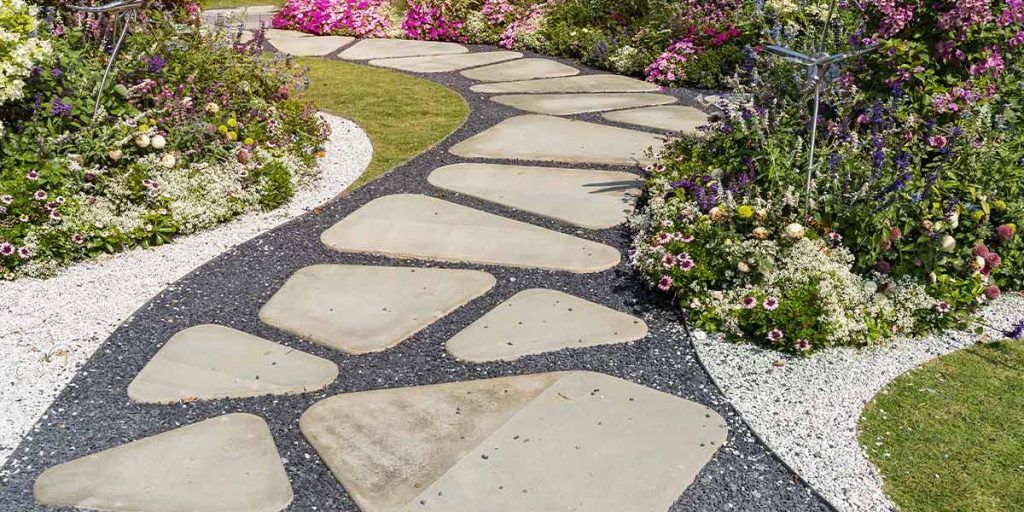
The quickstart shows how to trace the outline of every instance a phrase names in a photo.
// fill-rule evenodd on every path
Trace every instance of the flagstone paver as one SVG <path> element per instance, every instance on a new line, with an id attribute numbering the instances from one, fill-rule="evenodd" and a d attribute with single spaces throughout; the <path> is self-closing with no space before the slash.
<path id="1" fill-rule="evenodd" d="M 650 147 L 656 154 L 664 145 L 664 138 L 649 133 L 545 115 L 525 115 L 507 119 L 492 127 L 453 146 L 450 150 L 452 154 L 467 158 L 502 159 L 549 162 L 602 164 L 607 165 L 646 165 L 654 162 L 655 158 L 646 154 Z"/>
<path id="2" fill-rule="evenodd" d="M 686 134 L 700 134 L 698 127 L 708 125 L 708 116 L 704 112 L 692 107 L 673 105 L 669 105 L 610 112 L 603 114 L 604 118 L 611 121 Z"/>
<path id="3" fill-rule="evenodd" d="M 535 58 L 528 58 L 462 71 L 462 76 L 476 81 L 491 82 L 517 81 L 544 78 L 552 78 L 577 75 L 579 70 L 571 66 L 547 59 Z"/>
<path id="4" fill-rule="evenodd" d="M 337 366 L 331 361 L 231 328 L 218 325 L 199 325 L 178 332 L 162 347 L 129 385 L 128 394 L 133 401 L 148 403 L 169 403 L 199 399 L 240 398 L 272 394 L 294 394 L 321 389 L 335 380 L 338 374 Z"/>
<path id="5" fill-rule="evenodd" d="M 599 75 L 587 75 L 545 79 L 483 84 L 476 85 L 471 87 L 472 92 L 501 94 L 522 93 L 599 93 L 622 92 L 655 92 L 661 90 L 657 85 L 647 82 L 618 75 L 603 74 Z"/>
<path id="6" fill-rule="evenodd" d="M 612 247 L 427 196 L 411 194 L 387 195 L 373 200 L 324 232 L 320 238 L 324 244 L 337 251 L 375 254 L 396 257 L 528 267 L 584 273 L 606 270 L 619 264 L 620 252 Z"/>
<path id="7" fill-rule="evenodd" d="M 508 511 L 665 512 L 727 438 L 723 417 L 702 405 L 606 375 L 587 372 L 540 374 L 412 388 L 373 391 L 335 396 L 313 405 L 300 419 L 300 429 L 337 478 L 351 494 L 363 512 L 443 511 L 447 512 Z"/>
<path id="8" fill-rule="evenodd" d="M 482 271 L 402 267 L 384 267 L 349 265 L 315 265 L 301 269 L 291 276 L 280 289 L 260 310 L 259 317 L 265 323 L 318 344 L 353 354 L 361 354 L 390 348 L 466 303 L 490 290 L 496 282 L 493 276 Z"/>
<path id="9" fill-rule="evenodd" d="M 270 431 L 262 418 L 248 414 L 228 414 L 149 437 L 49 468 L 35 481 L 34 494 L 39 503 L 54 506 L 65 506 L 107 511 L 192 512 L 220 512 L 231 510 L 257 512 L 275 512 L 285 509 L 292 500 L 292 490 Z"/>
<path id="10" fill-rule="evenodd" d="M 591 112 L 596 112 L 626 108 L 674 103 L 677 99 L 668 95 L 645 93 L 598 93 L 564 94 L 525 94 L 493 96 L 491 100 L 498 103 L 534 113 L 554 115 L 567 115 Z"/>
<path id="11" fill-rule="evenodd" d="M 347 60 L 365 60 L 434 55 L 467 53 L 468 49 L 464 46 L 455 43 L 407 40 L 380 39 L 364 39 L 342 52 L 337 57 Z"/>
<path id="12" fill-rule="evenodd" d="M 637 175 L 624 172 L 472 163 L 463 163 L 438 168 L 431 173 L 428 180 L 434 186 L 548 217 L 590 229 L 605 229 L 623 223 L 633 211 L 642 183 Z"/>
<path id="13" fill-rule="evenodd" d="M 507 51 L 494 51 L 492 52 L 481 52 L 445 55 L 439 55 L 416 57 L 407 57 L 388 59 L 380 59 L 369 61 L 370 65 L 392 68 L 411 72 L 428 73 L 449 72 L 472 67 L 481 66 L 521 58 L 523 53 Z"/>
<path id="14" fill-rule="evenodd" d="M 446 345 L 447 351 L 458 359 L 473 362 L 485 362 L 499 360 L 514 360 L 526 355 L 537 354 L 569 348 L 578 348 L 639 340 L 647 335 L 647 325 L 640 319 L 598 304 L 558 291 L 546 289 L 529 289 L 518 293 L 489 312 L 449 340 Z"/>
<path id="15" fill-rule="evenodd" d="M 325 56 L 349 44 L 356 39 L 352 37 L 342 36 L 296 37 L 288 35 L 269 34 L 265 37 L 276 49 L 282 52 L 297 56 Z"/>

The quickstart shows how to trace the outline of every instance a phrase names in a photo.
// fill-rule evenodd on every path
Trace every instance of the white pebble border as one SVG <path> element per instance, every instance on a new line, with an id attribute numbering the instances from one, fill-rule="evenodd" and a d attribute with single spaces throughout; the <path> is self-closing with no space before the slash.
<path id="1" fill-rule="evenodd" d="M 750 345 L 725 342 L 718 336 L 695 331 L 694 343 L 698 356 L 722 392 L 752 429 L 780 458 L 803 478 L 840 512 L 867 512 L 896 510 L 882 491 L 882 480 L 876 468 L 866 457 L 857 439 L 857 423 L 865 404 L 889 382 L 900 375 L 933 359 L 976 343 L 980 336 L 970 332 L 950 331 L 941 334 L 915 339 L 901 339 L 869 349 L 838 348 L 821 351 L 808 358 L 781 357 L 778 352 Z M 1007 329 L 1024 314 L 1024 297 L 1006 295 L 985 308 L 982 313 L 987 323 L 1000 329 Z M 773 363 L 782 358 L 786 365 L 777 368 Z M 998 339 L 1001 335 L 990 331 L 989 336 Z"/>
<path id="2" fill-rule="evenodd" d="M 173 243 L 148 250 L 134 250 L 75 265 L 48 279 L 24 279 L 0 283 L 0 384 L 0 465 L 5 462 L 20 440 L 103 341 L 125 320 L 157 293 L 212 258 L 334 198 L 362 174 L 370 162 L 373 150 L 367 134 L 353 122 L 333 116 L 323 115 L 333 131 L 326 145 L 326 156 L 320 161 L 321 175 L 296 193 L 289 203 L 272 212 L 254 212 L 209 230 L 176 239 Z"/>

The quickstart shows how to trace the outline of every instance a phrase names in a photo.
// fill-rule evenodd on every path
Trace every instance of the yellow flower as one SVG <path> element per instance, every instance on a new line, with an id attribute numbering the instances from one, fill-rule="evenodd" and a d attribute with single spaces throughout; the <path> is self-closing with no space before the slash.
<path id="1" fill-rule="evenodd" d="M 144 123 L 139 125 L 138 129 L 140 132 L 144 132 L 148 131 L 149 127 L 147 124 Z"/>
<path id="2" fill-rule="evenodd" d="M 244 140 L 244 144 L 247 145 L 253 145 L 255 142 L 253 138 L 249 137 L 245 139 Z"/>
<path id="3" fill-rule="evenodd" d="M 236 141 L 238 136 L 237 132 L 231 131 L 227 133 L 227 136 L 230 141 Z"/>
<path id="4" fill-rule="evenodd" d="M 227 125 L 232 128 L 236 127 L 238 123 L 236 119 L 234 118 L 229 118 L 228 122 L 227 120 Z"/>
<path id="5" fill-rule="evenodd" d="M 754 209 L 750 206 L 746 205 L 741 205 L 737 210 L 738 216 L 742 219 L 748 219 L 752 217 L 754 213 Z"/>
<path id="6" fill-rule="evenodd" d="M 223 134 L 225 134 L 229 131 L 228 130 L 227 126 L 223 125 L 219 125 L 221 126 L 218 126 L 217 131 Z"/>

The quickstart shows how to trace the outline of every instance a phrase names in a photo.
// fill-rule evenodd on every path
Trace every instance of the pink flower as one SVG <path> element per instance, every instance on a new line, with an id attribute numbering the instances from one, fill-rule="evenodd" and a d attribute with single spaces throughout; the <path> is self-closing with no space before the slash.
<path id="1" fill-rule="evenodd" d="M 828 234 L 828 238 L 833 241 L 836 242 L 841 242 L 843 239 L 842 235 L 837 232 L 833 231 Z"/>
<path id="2" fill-rule="evenodd" d="M 71 240 L 74 244 L 78 245 L 82 245 L 85 241 L 84 237 L 80 234 L 76 233 L 76 234 L 72 235 Z"/>
<path id="3" fill-rule="evenodd" d="M 1008 224 L 1004 224 L 997 227 L 996 232 L 998 239 L 1002 242 L 1007 242 L 1011 240 L 1014 236 L 1015 232 L 1014 227 Z"/>
<path id="4" fill-rule="evenodd" d="M 0 200 L 3 204 L 8 205 L 12 203 L 13 201 L 13 197 L 9 195 L 3 195 L 5 196 L 0 196 Z"/>
<path id="5" fill-rule="evenodd" d="M 672 268 L 676 263 L 676 257 L 671 254 L 665 254 L 661 260 L 662 266 L 665 268 Z"/>
<path id="6" fill-rule="evenodd" d="M 772 329 L 767 335 L 767 339 L 772 342 L 775 343 L 779 341 L 784 338 L 784 334 L 781 330 L 777 329 Z"/>
<path id="7" fill-rule="evenodd" d="M 680 242 L 681 241 L 685 243 L 689 243 L 696 239 L 693 235 L 685 235 L 680 238 Z"/>
<path id="8" fill-rule="evenodd" d="M 948 141 L 945 136 L 941 135 L 935 135 L 927 137 L 927 141 L 930 146 L 938 148 L 942 148 L 946 146 Z"/>
<path id="9" fill-rule="evenodd" d="M 984 244 L 979 244 L 972 251 L 975 256 L 987 257 L 990 251 Z"/>
<path id="10" fill-rule="evenodd" d="M 987 267 L 994 269 L 1000 266 L 1002 262 L 998 253 L 991 252 L 983 258 L 985 258 Z"/>
<path id="11" fill-rule="evenodd" d="M 38 179 L 39 175 L 38 171 L 32 170 L 26 173 L 26 178 L 29 180 L 34 181 Z"/>
<path id="12" fill-rule="evenodd" d="M 742 303 L 743 308 L 748 309 L 754 309 L 757 305 L 757 299 L 752 296 L 747 296 L 742 299 L 741 305 Z"/>
<path id="13" fill-rule="evenodd" d="M 1001 291 L 998 286 L 992 285 L 985 289 L 984 294 L 986 298 L 990 300 L 994 300 L 998 299 L 1001 295 Z"/>
<path id="14" fill-rule="evenodd" d="M 945 314 L 950 312 L 952 308 L 948 303 L 944 302 L 939 302 L 933 306 L 935 310 L 941 314 Z"/>
<path id="15" fill-rule="evenodd" d="M 9 256 L 15 253 L 15 248 L 11 243 L 7 242 L 2 242 L 4 243 L 0 243 L 0 256 Z"/>
<path id="16" fill-rule="evenodd" d="M 659 281 L 657 285 L 658 288 L 663 291 L 669 291 L 673 286 L 674 282 L 671 276 L 663 276 Z"/>
<path id="17" fill-rule="evenodd" d="M 44 200 L 48 197 L 46 191 L 42 190 L 37 190 L 33 195 L 34 198 L 38 200 Z"/>
<path id="18" fill-rule="evenodd" d="M 809 340 L 805 339 L 799 339 L 795 345 L 795 348 L 803 352 L 808 352 L 811 348 L 811 344 Z"/>
<path id="19" fill-rule="evenodd" d="M 672 240 L 672 236 L 668 233 L 662 232 L 657 235 L 656 244 L 659 245 L 664 245 Z"/>
<path id="20" fill-rule="evenodd" d="M 694 268 L 695 264 L 693 260 L 687 255 L 684 255 L 683 258 L 678 261 L 678 265 L 680 269 L 684 272 L 688 272 Z"/>
<path id="21" fill-rule="evenodd" d="M 30 249 L 26 247 L 22 247 L 17 250 L 18 256 L 22 259 L 27 259 L 31 257 L 32 253 Z"/>
<path id="22" fill-rule="evenodd" d="M 779 305 L 778 299 L 774 297 L 769 297 L 765 299 L 763 305 L 764 309 L 769 311 L 773 311 L 777 309 Z"/>

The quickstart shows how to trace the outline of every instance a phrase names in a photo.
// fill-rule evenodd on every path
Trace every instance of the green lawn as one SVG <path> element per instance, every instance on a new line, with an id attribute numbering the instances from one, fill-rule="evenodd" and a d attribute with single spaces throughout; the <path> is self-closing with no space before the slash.
<path id="1" fill-rule="evenodd" d="M 895 380 L 867 406 L 860 420 L 860 441 L 884 477 L 886 494 L 905 512 L 940 512 L 944 511 L 987 512 L 1024 511 L 1024 341 L 1007 341 L 988 345 L 978 345 L 938 359 Z"/>
<path id="2" fill-rule="evenodd" d="M 352 188 L 362 185 L 431 147 L 462 125 L 469 113 L 469 106 L 458 93 L 429 81 L 382 69 L 319 58 L 301 58 L 296 63 L 310 68 L 311 85 L 308 95 L 320 109 L 353 120 L 368 133 L 374 148 L 373 160 L 365 173 L 353 184 Z"/>

